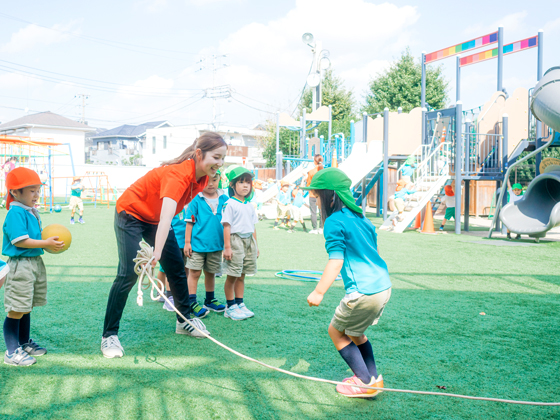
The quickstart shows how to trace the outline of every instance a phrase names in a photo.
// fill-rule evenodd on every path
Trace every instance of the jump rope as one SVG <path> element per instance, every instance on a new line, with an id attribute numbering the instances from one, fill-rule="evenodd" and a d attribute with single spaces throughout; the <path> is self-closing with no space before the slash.
<path id="1" fill-rule="evenodd" d="M 167 297 L 164 292 L 164 285 L 160 280 L 154 277 L 151 265 L 154 258 L 152 247 L 142 240 L 136 259 L 134 259 L 135 265 L 134 272 L 139 275 L 138 280 L 137 305 L 143 306 L 143 291 L 149 288 L 151 283 L 152 288 L 150 294 L 152 300 L 158 300 L 161 296 L 169 306 L 186 322 L 205 337 L 221 347 L 239 357 L 267 368 L 290 376 L 310 381 L 326 383 L 334 385 L 341 385 L 350 386 L 346 383 L 303 375 L 272 366 L 263 362 L 243 354 L 231 348 L 212 337 L 204 331 L 200 329 L 180 312 Z M 560 402 L 539 402 L 521 401 L 497 398 L 477 397 L 457 394 L 436 392 L 374 387 L 361 384 L 358 388 L 369 389 L 385 392 L 407 393 L 421 395 L 428 395 L 473 400 L 497 402 L 509 404 L 541 406 L 560 406 Z M 295 273 L 307 272 L 299 270 L 300 271 L 291 270 Z M 156 290 L 159 296 L 154 296 L 154 289 Z M 315 280 L 307 279 L 306 281 L 317 281 Z M 144 282 L 145 277 L 148 281 Z"/>

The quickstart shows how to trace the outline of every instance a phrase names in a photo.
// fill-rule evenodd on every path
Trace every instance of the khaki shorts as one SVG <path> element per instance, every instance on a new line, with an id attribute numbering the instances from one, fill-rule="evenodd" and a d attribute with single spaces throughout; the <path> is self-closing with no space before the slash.
<path id="1" fill-rule="evenodd" d="M 214 274 L 222 272 L 222 251 L 202 253 L 194 252 L 193 250 L 191 258 L 187 258 L 186 268 L 194 270 L 203 270 Z"/>
<path id="2" fill-rule="evenodd" d="M 290 217 L 290 215 L 291 205 L 284 205 L 280 203 L 278 203 L 277 206 L 277 217 L 279 218 Z"/>
<path id="3" fill-rule="evenodd" d="M 246 238 L 242 238 L 236 234 L 232 234 L 230 239 L 232 251 L 232 261 L 224 260 L 224 266 L 226 275 L 237 277 L 239 277 L 243 274 L 256 274 L 257 270 L 257 245 L 253 236 Z"/>
<path id="4" fill-rule="evenodd" d="M 385 306 L 391 295 L 391 288 L 382 292 L 371 295 L 362 295 L 354 299 L 350 299 L 344 298 L 336 309 L 331 324 L 334 328 L 350 336 L 361 336 L 370 325 L 376 325 L 382 314 Z"/>
<path id="5" fill-rule="evenodd" d="M 39 256 L 35 257 L 9 258 L 7 265 L 11 268 L 6 278 L 5 287 L 4 302 L 5 312 L 30 312 L 34 307 L 47 305 L 47 279 L 46 270 L 42 258 Z"/>
<path id="6" fill-rule="evenodd" d="M 302 209 L 295 206 L 292 206 L 293 221 L 298 221 L 303 223 Z"/>
<path id="7" fill-rule="evenodd" d="M 72 196 L 70 199 L 70 204 L 69 206 L 70 210 L 74 210 L 75 207 L 78 207 L 79 211 L 83 211 L 84 206 L 83 205 L 83 201 L 80 197 Z"/>
<path id="8" fill-rule="evenodd" d="M 403 212 L 405 207 L 405 203 L 403 199 L 402 198 L 398 198 L 394 200 L 394 204 L 400 214 L 401 213 Z"/>

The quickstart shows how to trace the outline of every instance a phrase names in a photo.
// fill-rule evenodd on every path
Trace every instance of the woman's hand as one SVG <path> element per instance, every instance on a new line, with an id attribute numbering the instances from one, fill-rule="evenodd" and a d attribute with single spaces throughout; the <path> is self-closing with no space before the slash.
<path id="1" fill-rule="evenodd" d="M 161 251 L 154 251 L 153 256 L 153 258 L 151 264 L 152 268 L 156 268 L 155 267 L 159 261 L 161 257 Z"/>

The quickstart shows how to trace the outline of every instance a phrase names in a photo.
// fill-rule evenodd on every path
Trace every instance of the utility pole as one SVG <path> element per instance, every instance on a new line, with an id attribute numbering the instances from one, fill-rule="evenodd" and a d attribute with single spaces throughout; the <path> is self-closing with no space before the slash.
<path id="1" fill-rule="evenodd" d="M 212 126 L 215 132 L 218 128 L 217 120 L 217 99 L 222 98 L 227 98 L 231 97 L 231 90 L 230 85 L 216 86 L 216 74 L 218 70 L 227 67 L 227 64 L 219 64 L 219 59 L 228 57 L 226 54 L 220 55 L 215 54 L 211 55 L 212 61 L 212 65 L 211 69 L 212 75 L 212 87 L 205 90 L 205 97 L 211 99 L 212 99 Z M 206 66 L 202 65 L 197 71 L 203 70 Z M 201 63 L 208 59 L 204 58 L 199 61 Z"/>
<path id="2" fill-rule="evenodd" d="M 76 97 L 81 97 L 82 99 L 82 116 L 80 122 L 84 124 L 85 124 L 85 107 L 86 105 L 85 100 L 89 98 L 88 94 L 82 93 L 75 96 Z"/>

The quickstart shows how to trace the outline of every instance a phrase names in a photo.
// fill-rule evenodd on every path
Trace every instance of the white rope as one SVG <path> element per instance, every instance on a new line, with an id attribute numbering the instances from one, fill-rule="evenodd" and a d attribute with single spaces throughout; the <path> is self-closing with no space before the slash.
<path id="1" fill-rule="evenodd" d="M 142 240 L 137 256 L 134 260 L 135 264 L 135 273 L 139 275 L 138 281 L 139 282 L 137 304 L 142 307 L 142 289 L 148 288 L 150 283 L 152 284 L 152 300 L 158 300 L 153 298 L 153 289 L 157 290 L 158 294 L 167 302 L 181 318 L 205 337 L 226 350 L 244 359 L 260 365 L 269 369 L 294 377 L 311 381 L 327 383 L 335 385 L 339 385 L 351 386 L 347 383 L 335 381 L 303 375 L 272 366 L 258 360 L 245 355 L 227 346 L 201 330 L 180 312 L 169 299 L 165 296 L 163 283 L 158 279 L 153 277 L 153 268 L 150 266 L 153 259 L 153 249 L 146 243 Z M 376 390 L 388 392 L 405 393 L 421 395 L 429 395 L 473 400 L 497 402 L 511 404 L 541 406 L 560 406 L 560 402 L 534 402 L 482 397 L 477 397 L 458 394 L 425 391 L 421 391 L 374 387 L 364 385 L 351 385 L 359 388 Z M 151 282 L 145 284 L 146 287 L 141 286 L 145 276 Z"/>

